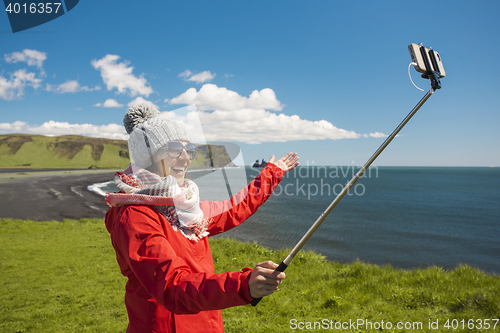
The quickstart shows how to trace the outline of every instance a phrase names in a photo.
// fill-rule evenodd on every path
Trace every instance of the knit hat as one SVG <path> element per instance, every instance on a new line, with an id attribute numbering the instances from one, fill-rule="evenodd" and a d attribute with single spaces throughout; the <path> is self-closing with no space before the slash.
<path id="1" fill-rule="evenodd" d="M 143 104 L 129 108 L 124 118 L 124 125 L 127 132 L 130 135 L 128 141 L 130 156 L 133 163 L 142 168 L 146 169 L 154 163 L 153 158 L 158 149 L 165 146 L 169 141 L 184 141 L 191 142 L 191 140 L 182 124 L 174 121 L 163 118 L 158 110 L 153 106 L 149 104 Z"/>

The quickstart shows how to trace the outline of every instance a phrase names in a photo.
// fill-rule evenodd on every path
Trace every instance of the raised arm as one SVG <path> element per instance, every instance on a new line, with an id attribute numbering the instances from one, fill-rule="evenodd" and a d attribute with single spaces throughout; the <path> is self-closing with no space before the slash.
<path id="1" fill-rule="evenodd" d="M 229 200 L 221 201 L 206 201 L 200 202 L 200 207 L 203 211 L 205 217 L 212 219 L 208 231 L 211 236 L 227 231 L 240 224 L 256 212 L 261 205 L 268 199 L 286 172 L 294 169 L 298 164 L 298 159 L 297 154 L 289 153 L 276 161 L 274 155 L 271 157 L 270 161 L 254 180 Z"/>

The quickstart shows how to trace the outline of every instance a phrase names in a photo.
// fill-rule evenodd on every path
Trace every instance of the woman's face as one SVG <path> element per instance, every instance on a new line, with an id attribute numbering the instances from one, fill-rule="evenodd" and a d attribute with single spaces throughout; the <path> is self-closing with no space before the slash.
<path id="1" fill-rule="evenodd" d="M 169 175 L 173 176 L 177 181 L 179 185 L 183 185 L 187 169 L 191 163 L 190 157 L 185 148 L 183 149 L 179 156 L 175 158 L 170 156 L 165 148 L 160 150 L 155 157 L 155 170 L 160 176 L 165 177 Z M 189 143 L 185 141 L 180 141 L 184 147 Z"/>

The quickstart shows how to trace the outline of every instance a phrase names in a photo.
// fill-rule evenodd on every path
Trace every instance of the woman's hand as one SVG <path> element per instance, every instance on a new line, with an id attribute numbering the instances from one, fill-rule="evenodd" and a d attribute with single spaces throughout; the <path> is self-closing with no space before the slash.
<path id="1" fill-rule="evenodd" d="M 299 161 L 298 163 L 299 158 L 297 153 L 293 153 L 293 154 L 290 152 L 281 158 L 275 161 L 275 157 L 273 154 L 268 163 L 272 163 L 279 167 L 284 171 L 286 172 L 292 170 L 299 165 Z"/>
<path id="2" fill-rule="evenodd" d="M 285 273 L 273 270 L 279 266 L 271 261 L 267 261 L 256 265 L 250 276 L 249 282 L 249 286 L 250 296 L 253 298 L 258 298 L 270 295 L 276 290 L 277 290 L 279 285 L 285 277 Z"/>

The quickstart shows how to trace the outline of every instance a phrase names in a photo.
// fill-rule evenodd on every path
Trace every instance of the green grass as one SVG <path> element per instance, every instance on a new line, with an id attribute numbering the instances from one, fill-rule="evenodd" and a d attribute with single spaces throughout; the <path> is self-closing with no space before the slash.
<path id="1" fill-rule="evenodd" d="M 347 332 L 439 332 L 443 331 L 468 332 L 467 319 L 500 318 L 500 276 L 486 274 L 468 266 L 462 266 L 450 271 L 437 267 L 409 270 L 396 269 L 390 266 L 376 266 L 357 261 L 350 264 L 330 262 L 314 252 L 300 252 L 286 272 L 287 278 L 275 294 L 262 300 L 257 307 L 247 306 L 223 310 L 226 332 L 293 332 L 326 331 L 319 329 L 291 329 L 290 321 L 295 320 L 295 324 L 314 327 L 314 322 L 334 324 L 362 319 L 373 323 L 422 323 L 422 329 L 367 330 L 363 327 L 341 330 Z M 104 223 L 98 219 L 68 220 L 61 222 L 37 222 L 0 218 L 0 332 L 124 332 L 127 324 L 126 310 L 123 302 L 125 278 L 120 274 Z M 268 259 L 279 262 L 285 257 L 288 250 L 274 251 L 258 245 L 219 238 L 210 240 L 217 272 L 240 269 Z M 444 329 L 444 323 L 457 318 L 459 329 Z M 439 330 L 429 329 L 428 324 L 439 320 Z M 500 322 L 494 329 L 476 331 L 500 331 Z M 461 329 L 464 318 L 465 329 Z"/>
<path id="2" fill-rule="evenodd" d="M 38 222 L 8 219 L 0 219 L 0 238 L 3 245 L 0 249 L 0 302 L 2 311 L 0 311 L 0 332 L 125 332 L 127 318 L 123 300 L 125 278 L 120 274 L 114 258 L 114 253 L 102 220 L 90 220 L 55 222 Z"/>

